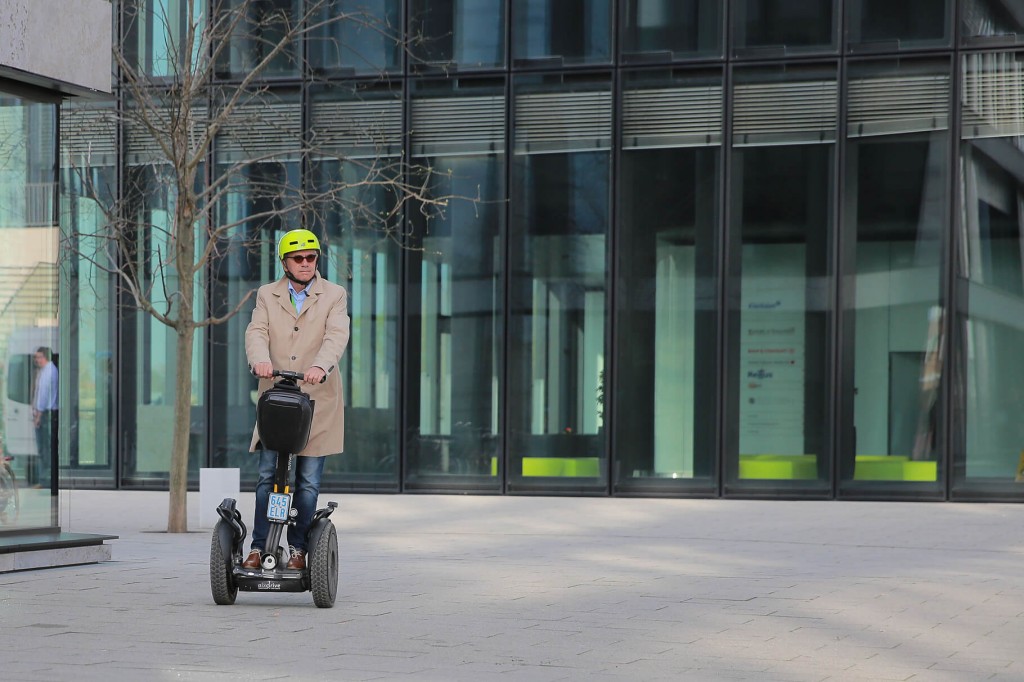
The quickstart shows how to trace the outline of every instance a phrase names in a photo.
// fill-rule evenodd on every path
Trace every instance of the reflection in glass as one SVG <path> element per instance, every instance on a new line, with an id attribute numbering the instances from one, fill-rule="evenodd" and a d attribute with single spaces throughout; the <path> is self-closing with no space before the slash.
<path id="1" fill-rule="evenodd" d="M 721 53 L 723 3 L 718 0 L 627 0 L 623 3 L 622 46 L 623 59 L 627 61 L 644 61 L 661 58 L 672 60 L 687 56 L 717 55 Z"/>
<path id="2" fill-rule="evenodd" d="M 1024 177 L 1020 172 L 1024 154 L 1024 60 L 1020 54 L 983 53 L 964 56 L 960 191 L 964 204 L 958 220 L 959 243 L 963 246 L 957 265 L 957 300 L 963 303 L 956 322 L 963 340 L 958 346 L 958 401 L 952 412 L 957 418 L 955 457 L 957 461 L 955 487 L 963 488 L 980 479 L 1002 483 L 1004 488 L 1019 487 L 1022 476 L 1018 468 L 1024 445 L 1024 423 L 1019 416 L 1024 399 L 1024 363 L 1020 350 L 1024 341 Z"/>
<path id="3" fill-rule="evenodd" d="M 743 489 L 745 481 L 771 480 L 773 488 L 784 485 L 820 490 L 828 488 L 830 453 L 827 411 L 830 388 L 828 379 L 830 246 L 833 232 L 833 188 L 837 110 L 835 68 L 776 68 L 736 73 L 733 139 L 730 244 L 727 404 L 727 483 Z"/>
<path id="4" fill-rule="evenodd" d="M 210 326 L 209 358 L 211 414 L 217 415 L 210 428 L 212 465 L 242 468 L 242 480 L 249 485 L 255 483 L 257 459 L 248 452 L 255 419 L 257 380 L 249 373 L 244 348 L 244 335 L 255 301 L 255 289 L 282 276 L 283 272 L 276 256 L 277 239 L 287 230 L 302 227 L 300 154 L 301 136 L 301 112 L 296 94 L 280 90 L 272 97 L 238 107 L 218 132 L 215 172 L 209 181 L 217 202 L 213 209 L 218 233 L 215 259 L 211 262 L 209 301 L 213 315 L 228 316 L 246 297 L 250 297 L 242 310 L 222 324 Z"/>
<path id="5" fill-rule="evenodd" d="M 0 230 L 6 245 L 0 253 L 0 272 L 6 280 L 0 292 L 4 302 L 0 316 L 0 354 L 4 394 L 0 451 L 0 532 L 11 528 L 56 525 L 57 520 L 51 512 L 51 488 L 59 443 L 52 428 L 52 413 L 43 413 L 38 427 L 33 419 L 40 383 L 40 367 L 34 356 L 41 345 L 58 352 L 58 256 L 59 232 L 53 211 L 56 190 L 55 153 L 57 138 L 57 105 L 30 100 L 0 92 Z"/>
<path id="6" fill-rule="evenodd" d="M 416 58 L 426 63 L 439 65 L 455 70 L 477 67 L 499 66 L 503 64 L 505 48 L 504 35 L 504 0 L 411 0 L 410 16 L 411 20 L 412 52 Z"/>
<path id="7" fill-rule="evenodd" d="M 125 15 L 125 36 L 124 47 L 125 57 L 143 74 L 156 77 L 168 77 L 176 75 L 190 52 L 193 61 L 197 59 L 202 42 L 202 33 L 205 29 L 207 0 L 193 0 L 191 17 L 187 3 L 183 0 L 125 0 L 123 4 Z M 193 23 L 196 27 L 196 36 L 190 46 L 186 44 L 189 28 Z"/>
<path id="8" fill-rule="evenodd" d="M 1024 12 L 1019 2 L 1012 0 L 965 0 L 961 5 L 961 38 L 964 43 L 1009 44 L 1017 44 L 1024 43 Z"/>
<path id="9" fill-rule="evenodd" d="M 179 371 L 192 371 L 191 418 L 189 461 L 190 476 L 197 475 L 200 462 L 205 462 L 206 426 L 205 393 L 204 330 L 195 330 L 192 368 L 177 368 L 175 332 L 144 311 L 132 308 L 124 312 L 122 327 L 123 368 L 124 378 L 120 385 L 126 409 L 124 415 L 124 477 L 137 483 L 152 479 L 166 480 L 170 464 L 168 444 L 172 442 L 176 376 Z M 172 223 L 176 198 L 174 176 L 169 167 L 152 163 L 126 168 L 125 188 L 127 205 L 136 230 L 137 250 L 133 255 L 135 271 L 142 273 L 149 297 L 157 309 L 169 308 L 178 287 L 178 274 L 162 266 L 170 250 Z M 201 273 L 197 273 L 193 304 L 197 315 L 203 315 L 206 308 Z"/>
<path id="10" fill-rule="evenodd" d="M 841 481 L 936 481 L 941 415 L 938 402 L 942 384 L 943 355 L 946 343 L 946 318 L 940 294 L 940 271 L 943 237 L 947 223 L 949 65 L 942 61 L 864 62 L 851 66 L 846 170 L 844 266 L 853 289 L 847 291 L 844 315 L 845 346 L 851 350 L 842 375 L 848 398 L 844 404 L 841 464 Z"/>
<path id="11" fill-rule="evenodd" d="M 451 175 L 436 181 L 434 195 L 465 197 L 451 201 L 443 216 L 426 222 L 416 211 L 417 245 L 409 254 L 409 332 L 407 348 L 410 382 L 407 397 L 409 423 L 408 458 L 411 479 L 436 474 L 488 477 L 498 475 L 501 366 L 500 243 L 498 239 L 502 208 L 502 171 L 501 156 L 474 156 L 425 157 L 421 162 Z M 484 202 L 476 205 L 467 199 L 479 193 Z"/>
<path id="12" fill-rule="evenodd" d="M 224 0 L 218 10 L 226 15 L 216 25 L 232 27 L 227 48 L 220 54 L 217 66 L 219 72 L 226 77 L 238 78 L 258 69 L 258 76 L 278 76 L 297 75 L 299 70 L 299 41 L 286 38 L 299 15 L 299 0 Z M 286 40 L 285 48 L 275 54 L 275 48 Z"/>
<path id="13" fill-rule="evenodd" d="M 360 159 L 343 163 L 332 160 L 321 160 L 315 165 L 313 185 L 320 190 L 330 184 L 347 186 L 339 199 L 330 203 L 317 218 L 323 224 L 315 229 L 323 236 L 323 259 L 320 270 L 324 277 L 348 289 L 351 332 L 349 344 L 339 366 L 343 379 L 346 409 L 345 453 L 339 457 L 330 457 L 325 468 L 325 480 L 356 487 L 394 489 L 398 487 L 398 323 L 399 247 L 396 242 L 398 226 L 393 219 L 383 226 L 376 216 L 388 212 L 393 207 L 395 195 L 386 185 L 361 184 L 368 175 Z"/>
<path id="14" fill-rule="evenodd" d="M 621 223 L 618 249 L 616 406 L 615 452 L 619 461 L 617 483 L 630 479 L 701 479 L 708 486 L 714 473 L 715 431 L 714 400 L 716 355 L 715 267 L 720 198 L 719 185 L 722 131 L 722 89 L 720 73 L 667 78 L 659 72 L 642 72 L 628 76 L 623 102 L 623 146 L 619 192 Z"/>
<path id="15" fill-rule="evenodd" d="M 106 241 L 101 237 L 106 225 L 106 212 L 114 206 L 115 172 L 115 125 L 108 107 L 83 107 L 65 103 L 61 113 L 62 217 L 69 253 L 61 268 L 61 297 L 64 319 L 76 320 L 74 325 L 63 324 L 61 346 L 68 350 L 63 353 L 62 372 L 65 377 L 76 377 L 66 383 L 68 399 L 64 401 L 70 426 L 61 455 L 62 476 L 65 481 L 81 476 L 94 484 L 104 481 L 111 486 L 114 482 L 114 455 L 116 444 L 115 406 L 116 402 L 114 323 L 116 312 L 113 277 L 104 269 L 108 262 L 103 251 Z"/>
<path id="16" fill-rule="evenodd" d="M 401 92 L 377 82 L 364 89 L 339 87 L 319 89 L 314 92 L 310 134 L 322 144 L 311 154 L 310 187 L 328 198 L 313 212 L 311 229 L 322 236 L 323 256 L 320 273 L 349 290 L 350 342 L 341 362 L 346 408 L 345 455 L 328 459 L 324 481 L 356 488 L 395 490 L 399 484 L 398 327 L 401 241 L 403 237 L 400 211 L 395 211 L 397 194 L 393 186 L 401 140 Z"/>
<path id="17" fill-rule="evenodd" d="M 494 490 L 501 469 L 500 456 L 502 368 L 502 265 L 501 228 L 505 209 L 504 171 L 505 105 L 502 81 L 462 79 L 455 90 L 449 81 L 421 81 L 411 106 L 414 159 L 421 173 L 431 168 L 431 179 L 422 181 L 430 198 L 452 197 L 442 212 L 420 205 L 409 212 L 413 228 L 407 252 L 406 420 L 407 482 L 417 486 L 432 476 L 442 476 L 447 485 L 475 485 Z"/>
<path id="18" fill-rule="evenodd" d="M 897 3 L 890 0 L 847 0 L 846 5 L 847 42 L 853 51 L 889 51 L 927 47 L 937 47 L 951 45 L 952 31 L 952 0 L 901 0 Z"/>
<path id="19" fill-rule="evenodd" d="M 282 277 L 283 272 L 276 254 L 276 243 L 284 232 L 301 226 L 299 213 L 293 209 L 299 186 L 299 163 L 286 157 L 278 160 L 232 166 L 229 154 L 222 156 L 218 172 L 223 177 L 230 177 L 231 188 L 223 195 L 217 210 L 217 221 L 222 231 L 217 261 L 213 263 L 211 301 L 216 315 L 225 315 L 247 296 L 251 297 L 241 312 L 222 324 L 210 328 L 212 342 L 210 362 L 212 413 L 219 416 L 211 425 L 213 466 L 240 467 L 243 479 L 248 485 L 255 482 L 258 459 L 248 452 L 254 424 L 258 382 L 248 370 L 244 347 L 244 334 L 251 317 L 257 287 Z"/>
<path id="20" fill-rule="evenodd" d="M 732 3 L 732 32 L 734 49 L 737 54 L 787 54 L 818 50 L 833 50 L 836 46 L 837 24 L 835 0 L 791 0 L 780 2 L 773 0 L 737 0 Z"/>
<path id="21" fill-rule="evenodd" d="M 311 65 L 314 69 L 329 71 L 343 70 L 358 73 L 374 73 L 400 68 L 403 48 L 400 0 L 328 0 L 322 8 L 317 9 L 312 20 L 321 25 L 310 32 L 309 45 L 309 57 Z"/>
<path id="22" fill-rule="evenodd" d="M 549 60 L 559 63 L 595 63 L 608 62 L 611 58 L 611 0 L 512 0 L 512 40 L 513 58 L 519 60 Z"/>
<path id="23" fill-rule="evenodd" d="M 605 479 L 605 438 L 604 429 L 606 258 L 606 238 L 609 221 L 610 94 L 605 83 L 579 83 L 573 91 L 548 90 L 540 80 L 522 83 L 514 101 L 517 121 L 510 208 L 511 260 L 509 354 L 509 482 L 518 489 L 536 477 Z M 581 105 L 598 115 L 582 119 L 577 113 Z"/>

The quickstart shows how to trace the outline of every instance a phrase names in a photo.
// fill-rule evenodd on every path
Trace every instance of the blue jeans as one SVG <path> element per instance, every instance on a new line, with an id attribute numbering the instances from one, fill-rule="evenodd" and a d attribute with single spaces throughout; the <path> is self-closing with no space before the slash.
<path id="1" fill-rule="evenodd" d="M 51 488 L 51 464 L 56 443 L 55 439 L 58 432 L 58 410 L 46 410 L 41 413 L 39 425 L 35 429 L 35 436 L 37 448 L 37 456 L 29 458 L 26 474 L 27 482 L 32 485 L 38 485 L 48 489 Z"/>
<path id="2" fill-rule="evenodd" d="M 293 491 L 293 506 L 297 511 L 296 524 L 288 526 L 287 536 L 288 544 L 297 549 L 306 551 L 306 537 L 316 506 L 326 457 L 312 457 L 296 456 L 295 461 L 295 485 Z M 272 492 L 277 463 L 277 452 L 264 449 L 260 454 L 259 473 L 256 488 L 256 507 L 252 538 L 251 549 L 269 549 L 264 547 L 269 531 L 270 523 L 266 516 L 270 493 Z"/>

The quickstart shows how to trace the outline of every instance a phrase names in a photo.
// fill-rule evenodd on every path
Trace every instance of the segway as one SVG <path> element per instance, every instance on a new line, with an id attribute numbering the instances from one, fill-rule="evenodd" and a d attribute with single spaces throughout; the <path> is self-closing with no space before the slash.
<path id="1" fill-rule="evenodd" d="M 329 517 L 338 506 L 334 501 L 314 513 L 307 535 L 307 567 L 301 570 L 285 568 L 285 551 L 279 543 L 288 526 L 294 524 L 298 511 L 293 507 L 290 483 L 296 454 L 307 445 L 315 402 L 297 386 L 305 375 L 297 372 L 274 370 L 273 376 L 281 378 L 260 397 L 257 407 L 257 425 L 263 447 L 278 452 L 277 467 L 266 513 L 270 526 L 261 566 L 257 569 L 243 568 L 243 544 L 248 532 L 233 498 L 225 498 L 216 510 L 220 517 L 213 531 L 210 556 L 210 576 L 213 599 L 219 605 L 234 604 L 238 590 L 256 592 L 312 592 L 315 605 L 321 608 L 332 608 L 336 597 L 338 577 L 338 546 L 336 530 Z"/>

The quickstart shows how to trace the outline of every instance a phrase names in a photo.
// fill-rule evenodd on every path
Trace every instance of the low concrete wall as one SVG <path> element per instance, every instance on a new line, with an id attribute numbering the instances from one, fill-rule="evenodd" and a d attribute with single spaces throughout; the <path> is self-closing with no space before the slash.
<path id="1" fill-rule="evenodd" d="M 0 75 L 70 94 L 109 93 L 111 84 L 112 5 L 109 0 L 0 0 Z"/>

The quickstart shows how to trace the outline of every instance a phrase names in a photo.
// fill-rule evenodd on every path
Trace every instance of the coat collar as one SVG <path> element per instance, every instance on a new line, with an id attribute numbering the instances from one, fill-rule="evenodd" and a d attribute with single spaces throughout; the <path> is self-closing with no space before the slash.
<path id="1" fill-rule="evenodd" d="M 290 313 L 292 317 L 297 319 L 301 315 L 295 311 L 292 304 L 288 287 L 289 279 L 285 276 L 283 276 L 273 284 L 270 293 L 277 298 L 281 307 Z M 309 286 L 309 293 L 305 302 L 302 308 L 304 314 L 310 307 L 316 303 L 318 296 L 324 291 L 323 278 L 317 269 L 313 282 Z"/>

